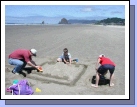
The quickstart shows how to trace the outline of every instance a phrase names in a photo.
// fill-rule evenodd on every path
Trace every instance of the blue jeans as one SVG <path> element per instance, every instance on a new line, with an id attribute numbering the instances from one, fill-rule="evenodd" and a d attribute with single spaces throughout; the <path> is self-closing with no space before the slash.
<path id="1" fill-rule="evenodd" d="M 16 66 L 15 67 L 13 70 L 13 72 L 18 73 L 25 67 L 27 63 L 25 61 L 17 59 L 14 59 L 10 58 L 9 60 L 9 64 Z"/>

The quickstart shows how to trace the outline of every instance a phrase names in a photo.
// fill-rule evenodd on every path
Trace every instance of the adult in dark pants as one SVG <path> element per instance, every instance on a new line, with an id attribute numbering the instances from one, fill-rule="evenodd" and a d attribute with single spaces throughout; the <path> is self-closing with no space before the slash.
<path id="1" fill-rule="evenodd" d="M 107 72 L 109 69 L 110 75 L 110 82 L 109 86 L 114 86 L 114 82 L 113 84 L 112 82 L 114 75 L 115 66 L 116 66 L 114 62 L 109 58 L 105 57 L 104 53 L 103 55 L 102 53 L 101 56 L 100 54 L 95 68 L 96 70 L 96 84 L 92 84 L 91 86 L 96 87 L 98 87 L 99 79 L 100 79 L 100 75 L 104 76 Z"/>
<path id="2" fill-rule="evenodd" d="M 38 67 L 32 59 L 32 56 L 36 56 L 37 51 L 34 49 L 29 49 L 31 50 L 27 49 L 18 49 L 14 51 L 9 55 L 9 64 L 14 65 L 15 66 L 13 70 L 12 69 L 12 73 L 19 75 L 19 74 L 26 65 L 27 63 L 30 67 L 31 66 L 34 68 L 38 70 L 39 66 Z"/>

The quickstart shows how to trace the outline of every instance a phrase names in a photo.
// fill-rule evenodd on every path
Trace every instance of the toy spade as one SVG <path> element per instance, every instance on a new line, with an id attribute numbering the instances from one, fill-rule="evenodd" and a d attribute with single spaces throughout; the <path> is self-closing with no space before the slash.
<path id="1" fill-rule="evenodd" d="M 43 70 L 41 66 L 38 68 L 39 72 L 43 72 Z"/>

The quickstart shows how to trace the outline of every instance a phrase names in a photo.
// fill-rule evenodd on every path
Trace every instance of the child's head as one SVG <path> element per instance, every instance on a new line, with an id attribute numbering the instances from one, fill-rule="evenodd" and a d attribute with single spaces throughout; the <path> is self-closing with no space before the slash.
<path id="1" fill-rule="evenodd" d="M 63 54 L 68 54 L 68 49 L 66 48 L 64 48 L 63 52 L 65 53 Z"/>

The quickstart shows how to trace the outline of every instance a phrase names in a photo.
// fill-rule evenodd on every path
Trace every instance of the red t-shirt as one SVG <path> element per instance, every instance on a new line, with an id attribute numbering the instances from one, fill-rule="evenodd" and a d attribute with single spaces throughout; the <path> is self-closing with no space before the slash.
<path id="1" fill-rule="evenodd" d="M 100 63 L 101 65 L 108 64 L 116 66 L 115 63 L 108 58 L 106 57 L 100 57 Z"/>
<path id="2" fill-rule="evenodd" d="M 27 62 L 31 60 L 30 50 L 24 49 L 19 49 L 17 50 L 16 50 L 9 55 L 9 58 L 17 59 L 21 59 L 26 61 Z"/>

